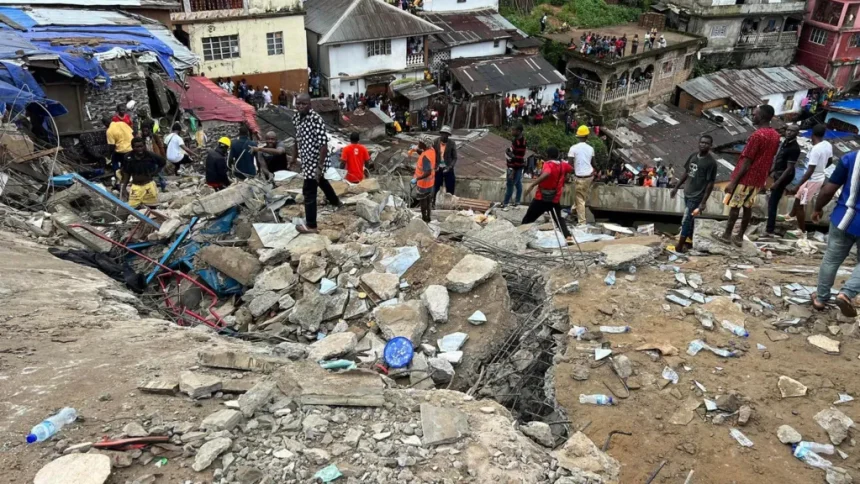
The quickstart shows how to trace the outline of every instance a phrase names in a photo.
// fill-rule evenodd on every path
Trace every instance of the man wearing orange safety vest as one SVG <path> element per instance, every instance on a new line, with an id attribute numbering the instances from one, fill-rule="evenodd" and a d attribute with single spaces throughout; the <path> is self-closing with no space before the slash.
<path id="1" fill-rule="evenodd" d="M 417 161 L 413 179 L 411 181 L 411 185 L 416 186 L 417 192 L 416 198 L 419 202 L 423 221 L 429 223 L 431 220 L 431 208 L 435 181 L 436 163 L 436 154 L 428 137 L 420 136 L 418 144 L 418 149 L 419 157 Z"/>

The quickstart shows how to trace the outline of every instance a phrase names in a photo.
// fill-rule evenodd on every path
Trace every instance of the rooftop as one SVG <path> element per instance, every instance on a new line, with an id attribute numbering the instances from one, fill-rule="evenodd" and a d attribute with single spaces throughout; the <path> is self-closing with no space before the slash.
<path id="1" fill-rule="evenodd" d="M 19 5 L 23 6 L 27 5 L 32 6 L 40 5 L 47 6 L 70 6 L 86 8 L 113 7 L 118 7 L 131 8 L 135 7 L 158 8 L 171 9 L 181 7 L 181 1 L 177 0 L 28 0 L 24 1 L 20 0 L 0 0 L 0 5 L 4 5 L 8 6 Z"/>
<path id="2" fill-rule="evenodd" d="M 519 89 L 562 83 L 566 82 L 566 78 L 541 56 L 529 56 L 505 57 L 480 61 L 458 67 L 451 67 L 451 73 L 469 94 L 474 96 L 503 93 Z"/>
<path id="3" fill-rule="evenodd" d="M 471 12 L 443 13 L 435 13 L 429 12 L 422 15 L 422 17 L 445 31 L 434 36 L 445 46 L 449 47 L 493 40 L 510 38 L 517 29 L 498 13 L 492 10 L 480 10 Z"/>
<path id="4" fill-rule="evenodd" d="M 195 116 L 202 121 L 209 121 L 213 120 L 238 123 L 245 122 L 253 132 L 261 132 L 257 121 L 254 107 L 227 93 L 207 77 L 195 76 L 188 76 L 185 82 L 188 87 L 181 98 L 183 109 L 193 110 Z M 173 84 L 173 89 L 182 89 Z"/>
<path id="5" fill-rule="evenodd" d="M 763 97 L 771 94 L 793 92 L 805 89 L 812 89 L 820 87 L 833 88 L 831 84 L 810 70 L 801 66 L 761 68 L 738 70 L 722 70 L 716 73 L 692 79 L 680 84 L 679 88 L 683 90 L 701 102 L 708 102 L 720 99 L 730 99 L 740 106 L 754 106 L 761 103 Z"/>
<path id="6" fill-rule="evenodd" d="M 304 3 L 306 11 L 305 20 L 305 28 L 320 35 L 319 45 L 365 41 L 379 39 L 396 38 L 441 33 L 442 29 L 417 16 L 379 0 L 315 0 Z"/>

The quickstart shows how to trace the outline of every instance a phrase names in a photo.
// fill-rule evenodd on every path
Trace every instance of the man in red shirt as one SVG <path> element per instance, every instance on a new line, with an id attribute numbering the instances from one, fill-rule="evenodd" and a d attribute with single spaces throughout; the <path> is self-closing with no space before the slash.
<path id="1" fill-rule="evenodd" d="M 359 144 L 359 133 L 353 132 L 350 136 L 351 143 L 343 148 L 341 154 L 341 158 L 347 171 L 346 180 L 352 183 L 360 183 L 364 178 L 364 171 L 365 163 L 371 159 L 367 149 L 363 145 Z"/>
<path id="2" fill-rule="evenodd" d="M 725 231 L 721 234 L 711 233 L 714 238 L 726 244 L 731 243 L 741 248 L 744 234 L 750 222 L 752 214 L 752 207 L 758 194 L 765 186 L 772 164 L 780 143 L 780 137 L 776 130 L 771 127 L 770 123 L 774 115 L 774 110 L 772 106 L 764 104 L 756 108 L 753 113 L 753 122 L 758 128 L 749 138 L 737 165 L 732 173 L 729 184 L 725 188 L 726 197 L 724 203 L 730 207 L 729 216 Z M 743 215 L 738 235 L 733 236 L 732 231 L 739 215 L 743 207 Z"/>
<path id="3" fill-rule="evenodd" d="M 559 161 L 559 151 L 556 147 L 552 146 L 547 149 L 547 159 L 543 164 L 541 174 L 526 188 L 526 196 L 532 189 L 538 188 L 521 223 L 528 224 L 535 222 L 544 213 L 549 212 L 555 223 L 559 227 L 568 243 L 574 242 L 562 216 L 560 202 L 566 178 L 574 171 L 570 163 Z"/>

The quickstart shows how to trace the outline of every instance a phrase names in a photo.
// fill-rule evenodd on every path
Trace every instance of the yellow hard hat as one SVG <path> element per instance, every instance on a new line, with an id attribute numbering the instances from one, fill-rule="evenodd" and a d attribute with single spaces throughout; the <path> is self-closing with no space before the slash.
<path id="1" fill-rule="evenodd" d="M 230 146 L 231 148 L 231 140 L 227 137 L 222 137 L 219 139 L 219 143 L 224 145 L 229 148 Z"/>
<path id="2" fill-rule="evenodd" d="M 583 125 L 578 128 L 576 132 L 576 136 L 580 137 L 589 136 L 590 132 L 589 128 L 587 126 Z"/>

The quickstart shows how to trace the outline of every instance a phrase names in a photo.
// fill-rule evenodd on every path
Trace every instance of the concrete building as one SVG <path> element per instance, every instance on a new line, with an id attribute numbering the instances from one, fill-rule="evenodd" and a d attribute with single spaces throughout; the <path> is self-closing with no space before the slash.
<path id="1" fill-rule="evenodd" d="M 828 0 L 809 0 L 807 7 L 807 18 L 801 35 L 797 53 L 797 62 L 809 67 L 826 78 L 840 90 L 848 90 L 860 83 L 860 19 L 858 15 L 860 0 L 847 0 L 843 2 Z"/>
<path id="2" fill-rule="evenodd" d="M 305 3 L 307 15 L 305 23 L 308 53 L 312 67 L 321 73 L 323 94 L 329 95 L 369 93 L 387 91 L 389 84 L 400 79 L 422 79 L 427 65 L 427 36 L 442 31 L 438 27 L 410 13 L 379 0 L 315 0 Z"/>
<path id="3" fill-rule="evenodd" d="M 672 0 L 656 7 L 666 13 L 668 27 L 707 38 L 709 43 L 702 50 L 702 57 L 718 66 L 735 68 L 781 66 L 790 64 L 794 58 L 805 7 L 804 0 L 775 1 L 759 0 Z"/>
<path id="4" fill-rule="evenodd" d="M 599 58 L 593 55 L 585 55 L 576 50 L 568 50 L 566 70 L 567 79 L 575 96 L 579 94 L 580 101 L 588 104 L 597 112 L 621 111 L 625 109 L 636 111 L 643 109 L 650 103 L 669 102 L 675 90 L 675 86 L 689 77 L 695 62 L 696 53 L 706 44 L 705 39 L 699 36 L 669 31 L 661 32 L 667 42 L 667 47 L 644 50 L 644 44 L 639 44 L 639 50 L 634 56 L 629 45 L 636 33 L 644 34 L 644 28 L 633 24 L 598 29 L 599 35 L 620 37 L 625 34 L 629 40 L 626 55 L 618 58 L 607 57 Z M 553 40 L 566 44 L 572 40 L 578 45 L 584 30 L 575 30 L 570 32 L 549 35 Z"/>
<path id="5" fill-rule="evenodd" d="M 280 89 L 296 92 L 306 92 L 308 81 L 306 43 L 304 32 L 304 13 L 299 0 L 183 0 L 183 11 L 170 14 L 177 37 L 203 59 L 197 72 L 211 78 L 232 78 L 237 84 L 242 77 L 250 84 L 256 86 L 266 85 L 277 95 Z"/>

